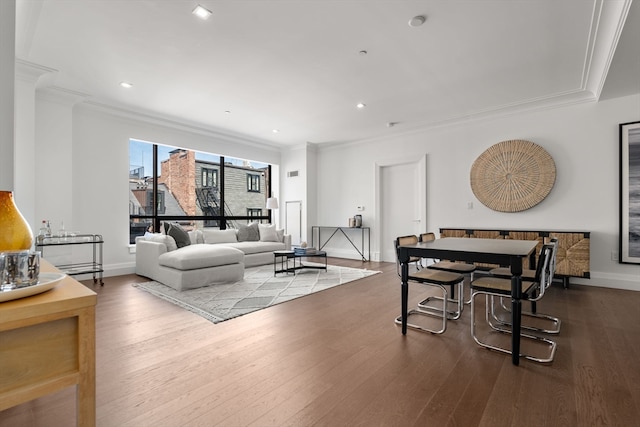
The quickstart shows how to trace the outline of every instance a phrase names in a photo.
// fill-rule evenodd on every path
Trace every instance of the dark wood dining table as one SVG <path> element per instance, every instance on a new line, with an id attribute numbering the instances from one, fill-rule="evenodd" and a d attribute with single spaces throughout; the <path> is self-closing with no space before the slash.
<path id="1" fill-rule="evenodd" d="M 428 242 L 420 242 L 414 245 L 403 245 L 398 247 L 398 259 L 401 265 L 401 299 L 402 321 L 402 334 L 406 336 L 407 328 L 409 261 L 410 257 L 430 258 L 459 261 L 495 264 L 510 268 L 512 276 L 511 285 L 512 345 L 512 363 L 518 366 L 520 355 L 521 282 L 523 259 L 528 257 L 532 260 L 538 242 L 533 240 L 484 239 L 480 238 L 451 238 L 438 239 Z"/>

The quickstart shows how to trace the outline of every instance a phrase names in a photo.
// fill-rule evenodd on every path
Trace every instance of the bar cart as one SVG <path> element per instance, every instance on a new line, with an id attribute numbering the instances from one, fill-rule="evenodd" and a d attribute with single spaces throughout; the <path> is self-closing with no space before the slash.
<path id="1" fill-rule="evenodd" d="M 55 266 L 64 273 L 70 275 L 92 274 L 94 283 L 98 283 L 103 286 L 103 245 L 104 241 L 102 235 L 96 234 L 76 234 L 74 235 L 45 237 L 42 239 L 36 239 L 35 250 L 41 252 L 41 256 L 45 258 L 45 248 L 49 248 L 73 245 L 92 245 L 92 260 L 83 262 L 73 262 L 65 264 L 56 264 Z"/>

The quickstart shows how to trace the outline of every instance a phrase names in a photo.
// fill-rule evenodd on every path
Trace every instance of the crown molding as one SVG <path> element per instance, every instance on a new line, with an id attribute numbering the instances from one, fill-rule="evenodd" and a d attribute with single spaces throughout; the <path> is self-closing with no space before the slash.
<path id="1" fill-rule="evenodd" d="M 155 125 L 162 126 L 177 130 L 217 139 L 227 143 L 240 144 L 276 153 L 280 152 L 281 147 L 273 144 L 267 141 L 251 138 L 247 136 L 239 134 L 235 134 L 208 127 L 195 123 L 179 120 L 173 117 L 166 116 L 146 111 L 134 110 L 121 106 L 105 103 L 90 99 L 86 99 L 80 105 L 92 110 L 97 111 L 117 117 L 129 120 L 135 120 Z"/>

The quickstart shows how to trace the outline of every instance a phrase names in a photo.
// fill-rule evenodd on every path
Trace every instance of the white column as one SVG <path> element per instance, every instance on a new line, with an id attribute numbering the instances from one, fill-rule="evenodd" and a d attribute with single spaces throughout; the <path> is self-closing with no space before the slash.
<path id="1" fill-rule="evenodd" d="M 16 5 L 14 0 L 0 0 L 0 7 L 0 190 L 13 190 L 14 186 L 14 86 L 15 37 Z"/>
<path id="2" fill-rule="evenodd" d="M 14 149 L 14 190 L 16 203 L 24 217 L 31 226 L 33 233 L 37 233 L 39 222 L 35 216 L 36 190 L 36 170 L 35 123 L 35 112 L 36 84 L 43 75 L 55 72 L 55 70 L 17 59 L 15 66 L 15 127 L 14 136 L 15 140 Z"/>
<path id="3" fill-rule="evenodd" d="M 63 220 L 68 231 L 75 226 L 73 215 L 73 199 L 74 179 L 85 180 L 91 177 L 73 177 L 73 169 L 73 107 L 88 96 L 85 94 L 57 87 L 40 89 L 36 92 L 35 155 L 35 178 L 37 183 L 35 211 L 36 221 L 50 220 L 53 230 L 57 232 Z"/>

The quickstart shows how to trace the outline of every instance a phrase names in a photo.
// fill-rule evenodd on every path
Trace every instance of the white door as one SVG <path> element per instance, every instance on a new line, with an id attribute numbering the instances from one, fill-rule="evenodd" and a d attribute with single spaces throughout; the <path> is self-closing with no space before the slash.
<path id="1" fill-rule="evenodd" d="M 285 233 L 291 235 L 291 241 L 292 245 L 300 245 L 301 241 L 301 228 L 302 214 L 301 201 L 286 201 L 285 222 Z"/>
<path id="2" fill-rule="evenodd" d="M 396 257 L 394 243 L 395 237 L 413 234 L 417 235 L 425 231 L 426 223 L 426 158 L 411 160 L 413 161 L 392 163 L 379 165 L 379 196 L 380 240 L 379 245 L 381 261 L 396 262 Z"/>

